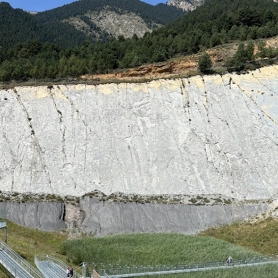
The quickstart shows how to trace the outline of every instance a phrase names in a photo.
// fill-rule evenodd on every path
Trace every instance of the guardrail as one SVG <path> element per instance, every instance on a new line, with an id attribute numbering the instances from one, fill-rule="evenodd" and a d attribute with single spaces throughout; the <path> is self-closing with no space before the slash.
<path id="1" fill-rule="evenodd" d="M 56 276 L 54 277 L 58 277 L 65 278 L 66 276 L 66 271 L 69 266 L 59 259 L 49 255 L 39 255 L 35 256 L 35 262 L 38 267 L 39 262 L 47 262 L 47 266 Z M 73 276 L 73 278 L 81 278 L 81 275 L 74 271 Z M 57 267 L 58 265 L 58 269 Z"/>
<path id="2" fill-rule="evenodd" d="M 31 265 L 18 254 L 12 250 L 9 246 L 0 240 L 0 245 L 1 251 L 6 253 L 12 260 L 13 261 L 14 273 L 18 273 L 17 268 L 21 267 L 23 269 L 33 277 L 36 278 L 44 278 L 44 276 L 35 268 Z"/>
<path id="3" fill-rule="evenodd" d="M 233 260 L 233 262 L 229 264 L 226 263 L 226 261 L 210 262 L 201 263 L 197 264 L 183 265 L 184 264 L 176 265 L 171 265 L 149 266 L 132 266 L 130 267 L 126 266 L 112 265 L 108 265 L 93 263 L 86 263 L 90 273 L 94 268 L 100 276 L 105 277 L 115 278 L 120 277 L 128 277 L 145 276 L 167 274 L 174 274 L 188 272 L 202 271 L 220 268 L 238 267 L 251 266 L 263 264 L 274 263 L 278 263 L 278 256 L 256 256 L 258 257 L 246 258 L 238 260 Z"/>

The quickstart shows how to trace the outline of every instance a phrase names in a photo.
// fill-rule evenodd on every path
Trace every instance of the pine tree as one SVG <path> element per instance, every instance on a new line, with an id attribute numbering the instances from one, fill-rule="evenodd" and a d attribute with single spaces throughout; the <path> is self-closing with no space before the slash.
<path id="1" fill-rule="evenodd" d="M 212 66 L 212 61 L 208 53 L 204 52 L 200 57 L 198 63 L 198 67 L 201 72 L 205 73 L 209 72 Z"/>

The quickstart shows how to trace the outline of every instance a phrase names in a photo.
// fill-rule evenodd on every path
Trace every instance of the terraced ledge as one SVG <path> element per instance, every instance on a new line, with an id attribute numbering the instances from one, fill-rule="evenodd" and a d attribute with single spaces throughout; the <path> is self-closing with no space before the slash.
<path id="1" fill-rule="evenodd" d="M 221 195 L 204 195 L 200 194 L 196 195 L 185 195 L 181 194 L 173 195 L 164 194 L 156 195 L 125 194 L 121 192 L 118 192 L 107 195 L 99 190 L 95 190 L 80 197 L 72 196 L 61 196 L 53 194 L 40 194 L 28 193 L 8 192 L 0 191 L 0 202 L 19 202 L 23 203 L 28 202 L 65 202 L 74 204 L 78 204 L 80 200 L 86 197 L 95 198 L 99 201 L 106 201 L 120 203 L 138 203 L 142 204 L 146 203 L 159 204 L 176 204 L 199 205 L 228 205 L 235 204 L 242 205 L 247 204 L 270 203 L 273 201 L 271 199 L 265 200 L 239 200 Z"/>

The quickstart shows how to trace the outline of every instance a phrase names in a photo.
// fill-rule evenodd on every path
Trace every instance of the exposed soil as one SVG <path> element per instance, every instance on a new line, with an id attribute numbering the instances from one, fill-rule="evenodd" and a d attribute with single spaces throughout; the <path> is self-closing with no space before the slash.
<path id="1" fill-rule="evenodd" d="M 200 74 L 198 70 L 198 64 L 199 58 L 203 51 L 202 51 L 197 54 L 177 57 L 161 63 L 146 64 L 137 67 L 124 70 L 117 70 L 113 72 L 105 74 L 97 74 L 91 75 L 87 74 L 79 77 L 74 77 L 39 80 L 32 79 L 25 81 L 13 81 L 0 83 L 0 89 L 5 89 L 5 90 L 13 88 L 17 86 L 49 86 L 63 84 L 67 85 L 72 84 L 93 84 L 95 85 L 105 83 L 118 83 L 141 82 L 146 82 L 157 79 L 184 78 Z M 219 74 L 224 74 L 228 72 L 225 66 L 226 60 L 234 55 L 240 42 L 237 42 L 218 46 L 207 50 L 205 50 L 210 56 L 212 60 L 212 73 Z M 278 63 L 278 58 L 271 60 L 263 59 L 258 59 L 254 62 L 250 63 L 252 69 L 254 69 L 268 65 L 271 63 Z M 278 48 L 278 36 L 265 40 L 267 47 Z M 254 41 L 255 47 L 255 55 L 258 51 L 258 44 L 260 40 Z"/>
<path id="2" fill-rule="evenodd" d="M 199 74 L 198 69 L 198 61 L 200 56 L 203 52 L 197 54 L 174 58 L 168 61 L 161 63 L 148 64 L 126 70 L 119 71 L 111 73 L 105 74 L 85 75 L 81 77 L 84 80 L 105 82 L 110 81 L 122 82 L 135 81 L 144 81 L 163 78 L 169 78 L 188 77 Z M 221 45 L 205 51 L 210 55 L 213 63 L 212 67 L 215 73 L 225 73 L 227 70 L 224 65 L 226 60 L 234 55 L 240 42 L 236 43 Z M 278 37 L 274 37 L 266 40 L 266 47 L 271 46 L 269 47 L 278 48 Z M 255 45 L 255 55 L 258 51 L 257 45 L 259 41 L 254 41 Z"/>

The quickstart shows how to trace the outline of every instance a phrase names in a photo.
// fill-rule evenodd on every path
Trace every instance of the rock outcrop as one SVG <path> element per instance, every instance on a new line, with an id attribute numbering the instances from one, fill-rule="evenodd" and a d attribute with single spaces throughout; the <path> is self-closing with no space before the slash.
<path id="1" fill-rule="evenodd" d="M 66 229 L 75 233 L 92 234 L 96 236 L 104 236 L 113 234 L 150 232 L 155 233 L 170 233 L 195 234 L 208 228 L 231 223 L 237 221 L 247 220 L 263 213 L 271 208 L 269 204 L 261 202 L 250 204 L 210 205 L 167 204 L 144 203 L 126 202 L 102 201 L 97 198 L 88 196 L 80 199 L 80 204 L 68 202 L 29 202 L 25 203 L 9 202 L 0 202 L 0 217 L 10 220 L 20 225 L 46 231 L 57 231 Z"/>
<path id="2" fill-rule="evenodd" d="M 15 192 L 48 193 L 53 194 L 79 196 L 97 189 L 108 194 L 114 192 L 145 194 L 221 194 L 239 199 L 269 199 L 277 193 L 278 171 L 277 159 L 278 155 L 278 89 L 277 66 L 271 66 L 242 75 L 234 74 L 203 76 L 171 80 L 158 80 L 146 83 L 90 85 L 34 87 L 18 87 L 14 89 L 0 91 L 0 142 L 1 146 L 0 167 L 0 190 Z"/>
<path id="3" fill-rule="evenodd" d="M 93 198 L 86 197 L 80 203 L 82 210 L 86 211 L 86 216 L 80 228 L 83 233 L 89 233 L 100 236 L 123 233 L 140 233 L 144 232 L 155 233 L 172 233 L 195 234 L 208 228 L 231 223 L 237 221 L 249 220 L 250 218 L 262 213 L 268 208 L 268 204 L 261 203 L 257 204 L 218 205 L 212 206 L 203 206 L 168 204 L 152 204 L 148 203 L 144 204 L 129 203 L 101 202 Z"/>
<path id="4" fill-rule="evenodd" d="M 203 5 L 206 1 L 207 0 L 195 0 L 191 1 L 187 0 L 168 0 L 166 4 L 170 6 L 174 6 L 185 11 L 191 11 L 195 9 L 199 6 Z"/>
<path id="5" fill-rule="evenodd" d="M 65 211 L 63 202 L 30 202 L 26 203 L 6 202 L 0 202 L 0 217 L 6 219 L 7 219 L 20 225 L 28 227 L 45 231 L 52 231 L 61 230 L 67 228 L 67 225 L 64 221 L 64 215 Z"/>

